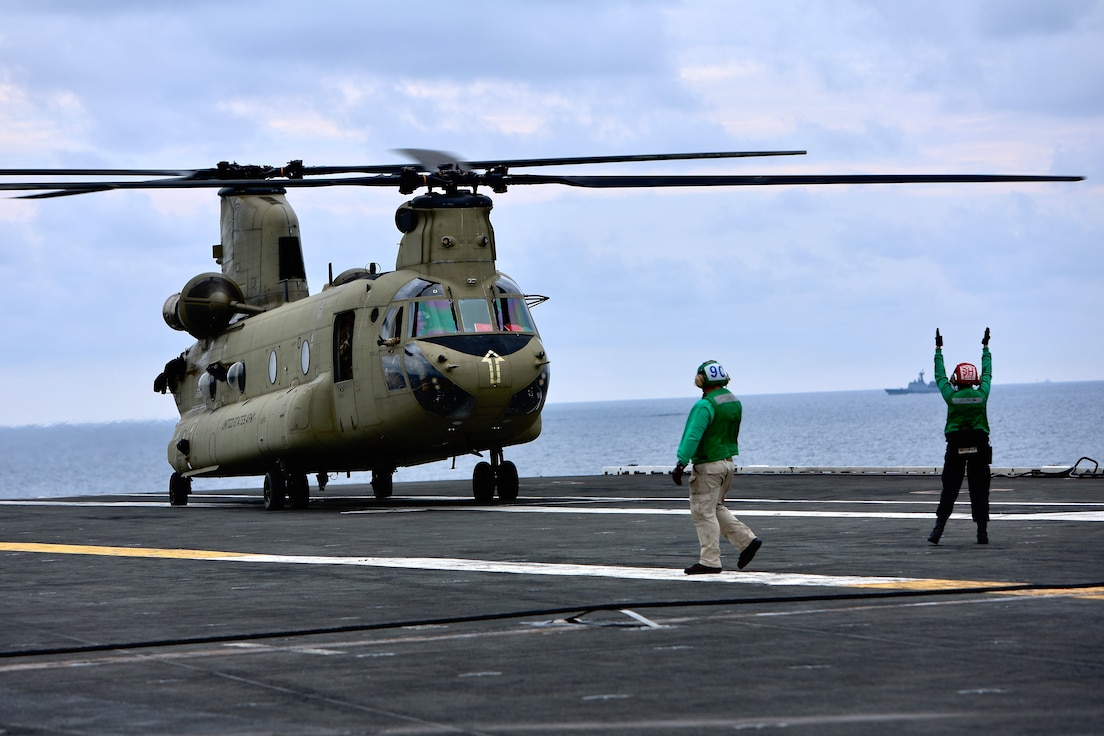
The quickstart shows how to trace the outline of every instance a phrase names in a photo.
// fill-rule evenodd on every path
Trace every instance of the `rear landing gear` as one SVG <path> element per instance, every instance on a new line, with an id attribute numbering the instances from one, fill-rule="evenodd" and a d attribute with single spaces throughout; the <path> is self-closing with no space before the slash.
<path id="1" fill-rule="evenodd" d="M 518 473 L 515 463 L 502 460 L 502 450 L 491 450 L 491 463 L 485 461 L 477 463 L 473 471 L 472 487 L 475 501 L 481 504 L 487 504 L 492 502 L 496 493 L 501 502 L 512 502 L 517 499 L 519 491 L 519 482 Z"/>
<path id="2" fill-rule="evenodd" d="M 372 475 L 371 484 L 375 498 L 379 499 L 383 499 L 391 497 L 393 493 L 393 470 L 388 468 L 377 470 L 373 468 Z"/>
<path id="3" fill-rule="evenodd" d="M 287 491 L 291 509 L 306 509 L 309 504 L 309 483 L 306 475 L 301 473 L 288 475 L 287 480 Z"/>
<path id="4" fill-rule="evenodd" d="M 285 475 L 280 470 L 273 470 L 266 474 L 264 481 L 264 488 L 263 492 L 264 504 L 265 509 L 271 511 L 281 510 L 284 506 L 286 491 L 287 493 Z"/>
<path id="5" fill-rule="evenodd" d="M 309 505 L 309 483 L 306 474 L 300 473 L 285 473 L 277 468 L 266 474 L 264 482 L 264 509 L 271 511 L 283 510 L 286 502 L 292 509 L 306 509 Z"/>
<path id="6" fill-rule="evenodd" d="M 175 472 L 170 476 L 169 487 L 169 497 L 170 505 L 175 506 L 180 506 L 187 505 L 188 501 L 188 497 L 191 491 L 191 479 L 183 476 L 179 473 Z"/>

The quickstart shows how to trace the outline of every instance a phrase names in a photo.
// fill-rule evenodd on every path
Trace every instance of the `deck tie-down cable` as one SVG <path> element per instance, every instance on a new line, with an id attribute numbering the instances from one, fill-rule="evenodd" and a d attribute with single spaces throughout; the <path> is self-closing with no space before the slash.
<path id="1" fill-rule="evenodd" d="M 0 659 L 23 658 L 196 645 L 341 634 L 429 626 L 440 626 L 487 621 L 571 615 L 574 619 L 599 611 L 619 611 L 638 620 L 648 620 L 630 610 L 645 608 L 653 609 L 768 604 L 801 603 L 853 600 L 867 600 L 994 593 L 1012 593 L 1030 591 L 1071 591 L 1104 587 L 1104 581 L 1089 583 L 1063 584 L 1021 584 L 922 590 L 870 591 L 847 593 L 696 600 L 626 602 L 468 615 L 452 617 L 304 629 L 176 638 L 8 651 L 0 651 Z"/>

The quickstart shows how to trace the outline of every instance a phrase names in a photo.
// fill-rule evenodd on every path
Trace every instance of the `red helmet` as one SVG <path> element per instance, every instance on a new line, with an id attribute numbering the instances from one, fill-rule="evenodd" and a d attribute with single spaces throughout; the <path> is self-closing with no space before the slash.
<path id="1" fill-rule="evenodd" d="M 951 383 L 956 386 L 971 385 L 975 385 L 980 384 L 980 378 L 977 368 L 973 364 L 967 363 L 961 363 L 956 366 L 950 379 Z"/>

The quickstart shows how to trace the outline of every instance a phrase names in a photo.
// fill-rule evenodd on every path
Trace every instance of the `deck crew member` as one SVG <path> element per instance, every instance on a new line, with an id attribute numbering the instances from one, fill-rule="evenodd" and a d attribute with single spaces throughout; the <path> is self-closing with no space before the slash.
<path id="1" fill-rule="evenodd" d="M 737 519 L 723 504 L 735 474 L 733 456 L 738 454 L 738 437 L 742 416 L 742 403 L 726 387 L 730 379 L 722 366 L 716 361 L 706 361 L 697 369 L 694 383 L 704 393 L 690 411 L 677 452 L 677 464 L 671 474 L 676 485 L 681 485 L 686 466 L 693 463 L 690 479 L 690 507 L 700 546 L 699 561 L 683 571 L 689 575 L 722 572 L 719 538 L 722 533 L 740 552 L 737 567 L 742 570 L 752 560 L 762 543 L 747 526 Z"/>
<path id="2" fill-rule="evenodd" d="M 987 403 L 990 392 L 992 367 L 988 344 L 991 330 L 986 328 L 982 342 L 982 369 L 980 374 L 973 364 L 961 363 L 956 366 L 950 379 L 947 378 L 942 353 L 942 339 L 937 328 L 934 362 L 936 383 L 948 407 L 945 429 L 946 451 L 942 473 L 942 493 L 936 513 L 937 522 L 926 540 L 933 544 L 938 544 L 958 496 L 964 475 L 968 478 L 972 517 L 977 526 L 977 544 L 988 544 L 987 528 L 989 516 L 990 464 L 992 460 L 987 413 Z"/>

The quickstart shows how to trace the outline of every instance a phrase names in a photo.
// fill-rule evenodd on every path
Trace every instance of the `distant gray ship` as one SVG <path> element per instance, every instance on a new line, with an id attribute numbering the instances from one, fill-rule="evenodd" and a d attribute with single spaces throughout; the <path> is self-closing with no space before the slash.
<path id="1" fill-rule="evenodd" d="M 927 382 L 924 381 L 924 371 L 920 371 L 917 379 L 910 382 L 906 388 L 886 388 L 885 391 L 890 395 L 894 395 L 920 393 L 937 393 L 939 390 L 935 381 Z"/>

